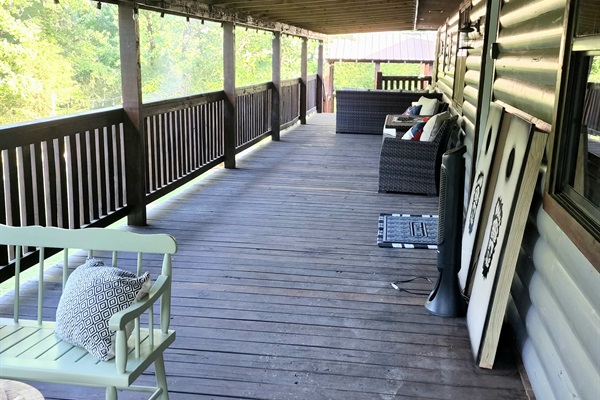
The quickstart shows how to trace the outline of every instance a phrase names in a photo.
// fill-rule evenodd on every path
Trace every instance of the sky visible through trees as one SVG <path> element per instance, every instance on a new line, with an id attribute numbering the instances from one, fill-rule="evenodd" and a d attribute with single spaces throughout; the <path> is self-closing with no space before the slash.
<path id="1" fill-rule="evenodd" d="M 58 5 L 49 0 L 0 0 L 0 125 L 29 121 L 47 117 L 70 114 L 99 108 L 122 105 L 117 5 L 104 4 L 97 10 L 97 3 L 79 0 L 61 0 Z M 222 29 L 219 23 L 166 15 L 162 19 L 159 13 L 139 10 L 139 22 L 143 101 L 148 102 L 218 90 L 223 87 Z M 271 81 L 271 49 L 272 33 L 236 27 L 236 87 Z M 296 78 L 300 76 L 300 60 L 301 38 L 282 36 L 282 79 Z M 308 40 L 308 74 L 316 74 L 318 42 Z"/>
<path id="2" fill-rule="evenodd" d="M 60 0 L 59 5 L 50 0 L 0 0 L 0 125 L 29 121 L 52 116 L 71 114 L 88 110 L 121 105 L 120 63 L 117 6 L 103 3 L 99 10 L 96 2 L 84 0 Z M 222 29 L 219 23 L 166 15 L 162 19 L 159 13 L 141 10 L 139 14 L 143 96 L 144 103 L 223 89 Z M 236 27 L 236 83 L 238 87 L 271 81 L 272 32 Z M 370 63 L 335 63 L 334 87 L 374 88 L 374 66 Z M 300 77 L 300 60 L 301 38 L 283 35 L 282 40 L 282 80 Z M 384 75 L 419 75 L 418 64 L 384 64 L 380 66 Z M 316 73 L 318 42 L 308 40 L 308 75 Z M 595 56 L 590 75 L 590 82 L 600 82 L 600 58 Z"/>

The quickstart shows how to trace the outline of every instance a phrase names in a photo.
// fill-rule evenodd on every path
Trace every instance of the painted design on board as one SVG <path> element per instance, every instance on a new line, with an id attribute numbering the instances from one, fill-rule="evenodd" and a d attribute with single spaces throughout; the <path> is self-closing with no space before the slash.
<path id="1" fill-rule="evenodd" d="M 491 225 L 489 241 L 487 246 L 483 263 L 482 276 L 486 279 L 492 264 L 492 260 L 496 249 L 499 235 L 503 220 L 503 207 L 504 205 L 501 197 L 498 197 L 494 210 L 493 217 Z"/>
<path id="2" fill-rule="evenodd" d="M 468 227 L 469 234 L 472 234 L 475 222 L 476 214 L 483 190 L 483 186 L 484 176 L 483 172 L 480 172 L 476 181 L 473 191 L 471 206 L 471 211 L 469 216 Z"/>

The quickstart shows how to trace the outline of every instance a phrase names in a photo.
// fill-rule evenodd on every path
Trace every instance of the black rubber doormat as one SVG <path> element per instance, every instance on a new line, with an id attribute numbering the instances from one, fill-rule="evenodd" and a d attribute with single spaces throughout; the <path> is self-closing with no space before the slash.
<path id="1" fill-rule="evenodd" d="M 378 233 L 377 242 L 379 247 L 407 248 L 418 249 L 437 249 L 437 241 L 438 219 L 438 215 L 420 215 L 398 214 L 380 214 L 378 225 Z"/>

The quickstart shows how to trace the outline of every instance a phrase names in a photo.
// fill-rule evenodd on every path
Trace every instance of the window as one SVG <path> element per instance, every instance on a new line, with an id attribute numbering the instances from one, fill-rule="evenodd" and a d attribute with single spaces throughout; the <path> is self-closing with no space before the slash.
<path id="1" fill-rule="evenodd" d="M 574 238 L 579 248 L 588 247 L 588 258 L 594 258 L 593 265 L 597 265 L 598 241 L 600 241 L 600 4 L 595 0 L 574 0 L 574 9 L 580 11 L 573 19 L 574 23 L 570 29 L 573 45 L 565 51 L 564 69 L 554 144 L 554 152 L 551 165 L 551 184 L 549 189 L 552 202 L 559 207 L 548 206 L 549 212 L 564 230 Z M 590 245 L 596 249 L 589 249 Z M 563 210 L 556 211 L 557 207 Z"/>

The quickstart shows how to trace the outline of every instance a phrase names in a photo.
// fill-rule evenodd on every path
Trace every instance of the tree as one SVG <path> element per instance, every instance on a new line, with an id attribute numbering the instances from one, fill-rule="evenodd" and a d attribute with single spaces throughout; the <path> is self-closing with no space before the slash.
<path id="1" fill-rule="evenodd" d="M 104 104 L 100 100 L 110 97 L 117 97 L 120 104 L 120 86 L 118 36 L 115 7 L 106 6 L 101 10 L 92 9 L 89 3 L 75 0 L 64 0 L 59 4 L 21 0 L 0 0 L 0 102 L 7 111 L 0 115 L 0 124 L 14 123 L 56 115 L 61 115 L 89 109 L 95 104 Z"/>

